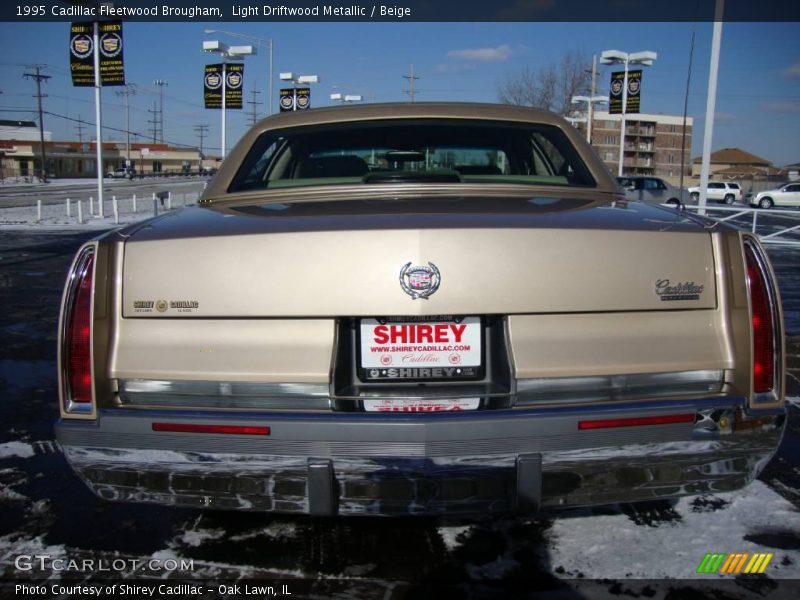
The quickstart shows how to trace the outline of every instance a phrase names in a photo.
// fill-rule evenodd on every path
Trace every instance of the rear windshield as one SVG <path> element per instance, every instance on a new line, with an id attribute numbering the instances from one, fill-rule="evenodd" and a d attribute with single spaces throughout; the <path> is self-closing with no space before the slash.
<path id="1" fill-rule="evenodd" d="M 268 131 L 262 135 L 251 149 L 229 188 L 231 192 L 258 189 L 341 184 L 430 183 L 503 183 L 570 186 L 594 186 L 595 182 L 575 149 L 561 130 L 555 126 L 480 121 L 425 119 L 348 123 Z"/>

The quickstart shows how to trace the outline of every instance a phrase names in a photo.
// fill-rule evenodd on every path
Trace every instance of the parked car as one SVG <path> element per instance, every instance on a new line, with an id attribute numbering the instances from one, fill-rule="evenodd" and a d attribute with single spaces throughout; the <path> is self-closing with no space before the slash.
<path id="1" fill-rule="evenodd" d="M 123 167 L 121 167 L 107 172 L 106 177 L 111 178 L 122 178 L 133 179 L 135 175 L 135 170 Z"/>
<path id="2" fill-rule="evenodd" d="M 759 192 L 756 195 L 748 194 L 747 198 L 748 202 L 751 206 L 756 206 L 761 208 L 768 209 L 774 207 L 800 207 L 800 183 L 787 183 L 775 189 Z"/>
<path id="3" fill-rule="evenodd" d="M 662 204 L 681 205 L 684 199 L 680 189 L 674 186 L 660 178 L 647 176 L 626 176 L 615 178 L 625 195 L 626 199 L 633 201 L 639 201 L 651 204 Z"/>
<path id="4" fill-rule="evenodd" d="M 270 116 L 244 135 L 209 183 L 198 206 L 163 215 L 89 241 L 80 248 L 68 274 L 59 326 L 60 415 L 56 435 L 69 463 L 94 493 L 105 499 L 212 508 L 330 515 L 500 513 L 666 498 L 739 489 L 755 478 L 779 445 L 785 420 L 783 334 L 779 294 L 767 256 L 755 236 L 691 214 L 622 199 L 614 179 L 577 130 L 557 115 L 529 108 L 461 103 L 402 103 L 314 109 Z"/>
<path id="5" fill-rule="evenodd" d="M 741 201 L 742 197 L 742 192 L 739 184 L 730 182 L 708 182 L 706 200 L 713 200 L 719 203 L 731 204 Z M 699 186 L 695 186 L 688 188 L 692 201 L 696 203 L 699 199 L 699 194 L 700 190 Z"/>

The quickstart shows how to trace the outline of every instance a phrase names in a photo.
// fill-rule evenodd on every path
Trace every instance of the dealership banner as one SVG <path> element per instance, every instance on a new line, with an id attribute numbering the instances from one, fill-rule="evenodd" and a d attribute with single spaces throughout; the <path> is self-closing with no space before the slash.
<path id="1" fill-rule="evenodd" d="M 281 112 L 300 110 L 304 110 L 310 108 L 311 88 L 281 88 L 279 96 L 279 106 Z"/>
<path id="2" fill-rule="evenodd" d="M 225 66 L 226 77 L 225 94 L 226 109 L 243 109 L 242 93 L 243 87 L 244 64 L 237 63 L 231 64 L 230 63 Z"/>
<path id="3" fill-rule="evenodd" d="M 205 66 L 204 75 L 204 104 L 206 109 L 214 109 L 222 107 L 222 95 L 223 77 L 222 72 L 223 64 L 212 64 Z"/>
<path id="4" fill-rule="evenodd" d="M 70 68 L 73 86 L 95 86 L 93 34 L 93 23 L 72 23 L 70 29 Z"/>
<path id="5" fill-rule="evenodd" d="M 641 84 L 642 70 L 634 70 L 628 72 L 627 91 L 626 113 L 640 113 L 640 108 Z"/>
<path id="6" fill-rule="evenodd" d="M 640 113 L 640 108 L 642 69 L 638 70 L 629 70 L 627 82 L 627 101 L 624 113 Z M 623 114 L 623 91 L 625 83 L 625 71 L 611 73 L 609 100 L 609 114 Z"/>
<path id="7" fill-rule="evenodd" d="M 242 95 L 244 71 L 244 64 L 218 64 L 205 65 L 204 74 L 204 104 L 206 109 L 222 109 L 223 86 L 225 94 L 225 109 L 243 109 Z"/>
<path id="8" fill-rule="evenodd" d="M 612 72 L 611 76 L 609 98 L 609 114 L 622 114 L 622 99 L 625 73 L 623 72 Z"/>
<path id="9" fill-rule="evenodd" d="M 99 23 L 100 85 L 105 86 L 120 86 L 125 85 L 123 52 L 123 33 L 121 21 L 109 21 Z M 70 29 L 70 69 L 74 86 L 86 87 L 95 85 L 94 53 L 93 23 L 72 23 Z"/>

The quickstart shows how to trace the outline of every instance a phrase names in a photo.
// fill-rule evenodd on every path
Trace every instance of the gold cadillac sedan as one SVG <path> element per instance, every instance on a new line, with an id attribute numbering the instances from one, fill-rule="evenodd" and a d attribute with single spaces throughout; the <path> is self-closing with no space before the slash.
<path id="1" fill-rule="evenodd" d="M 242 138 L 206 190 L 199 207 L 172 212 L 94 239 L 79 250 L 67 279 L 59 328 L 60 411 L 56 435 L 73 469 L 100 498 L 174 505 L 320 515 L 403 515 L 531 512 L 551 508 L 664 498 L 742 488 L 759 473 L 779 445 L 785 421 L 783 324 L 777 286 L 766 254 L 755 237 L 683 211 L 625 201 L 607 169 L 573 127 L 555 115 L 533 109 L 485 104 L 411 103 L 325 108 L 268 117 Z"/>

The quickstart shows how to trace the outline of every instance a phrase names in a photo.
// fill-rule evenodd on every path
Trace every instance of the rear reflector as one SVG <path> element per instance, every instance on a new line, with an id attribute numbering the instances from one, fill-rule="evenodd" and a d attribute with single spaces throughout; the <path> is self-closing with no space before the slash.
<path id="1" fill-rule="evenodd" d="M 158 432 L 202 433 L 205 434 L 225 434 L 248 435 L 263 435 L 268 436 L 271 432 L 269 427 L 265 426 L 244 426 L 222 425 L 198 424 L 176 423 L 163 423 L 157 422 L 152 424 L 152 430 Z"/>
<path id="2" fill-rule="evenodd" d="M 696 415 L 692 414 L 686 414 L 646 417 L 641 417 L 580 421 L 577 429 L 582 430 L 611 428 L 666 424 L 689 423 L 694 423 Z"/>
<path id="3" fill-rule="evenodd" d="M 67 412 L 90 412 L 92 399 L 91 317 L 95 250 L 92 245 L 84 249 L 77 260 L 68 285 L 65 309 L 65 328 L 63 332 L 63 363 L 65 388 L 64 395 Z"/>
<path id="4" fill-rule="evenodd" d="M 767 393 L 775 389 L 776 360 L 775 351 L 776 342 L 774 309 L 772 304 L 764 267 L 751 244 L 747 243 L 745 247 L 745 253 L 750 294 L 753 341 L 753 390 L 756 394 Z"/>

